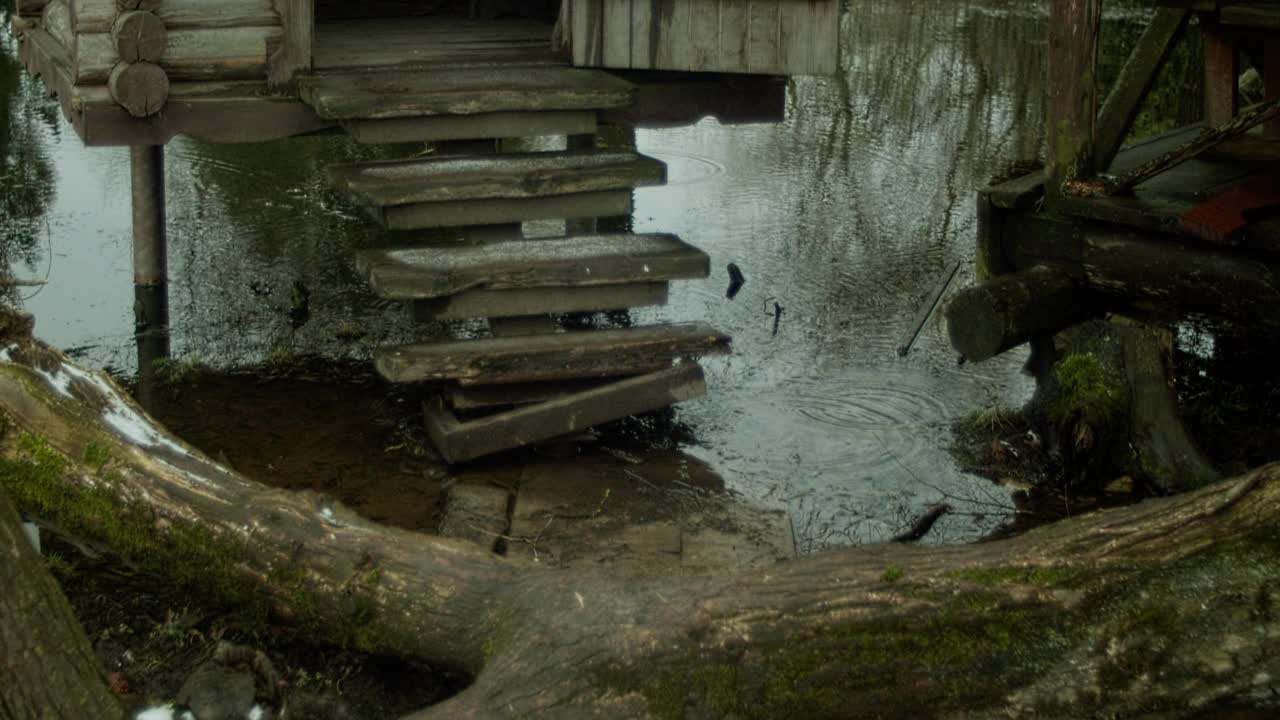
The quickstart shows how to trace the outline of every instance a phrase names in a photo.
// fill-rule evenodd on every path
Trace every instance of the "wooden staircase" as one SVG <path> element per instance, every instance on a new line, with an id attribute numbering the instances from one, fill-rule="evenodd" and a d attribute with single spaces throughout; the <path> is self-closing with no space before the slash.
<path id="1" fill-rule="evenodd" d="M 598 71 L 539 65 L 512 72 L 512 68 L 467 67 L 393 72 L 375 71 L 321 75 L 303 80 L 303 96 L 323 117 L 337 120 L 359 142 L 434 141 L 443 151 L 429 157 L 331 167 L 332 184 L 391 232 L 462 227 L 466 243 L 398 245 L 359 253 L 356 266 L 378 296 L 408 303 L 420 322 L 487 317 L 491 336 L 378 349 L 375 359 L 378 372 L 394 383 L 430 383 L 434 391 L 424 410 L 428 432 L 440 454 L 452 463 L 580 431 L 588 427 L 705 395 L 699 356 L 728 353 L 731 338 L 701 323 L 588 330 L 565 330 L 553 317 L 569 313 L 593 313 L 666 303 L 671 281 L 708 277 L 708 256 L 670 234 L 596 233 L 595 218 L 630 215 L 634 188 L 665 183 L 665 165 L 635 152 L 596 149 L 597 111 L 627 106 L 633 93 L 630 83 Z M 567 136 L 569 150 L 493 154 L 494 140 L 550 134 Z M 564 237 L 525 240 L 521 227 L 526 220 L 566 220 Z M 488 140 L 483 151 L 457 152 L 463 141 Z"/>

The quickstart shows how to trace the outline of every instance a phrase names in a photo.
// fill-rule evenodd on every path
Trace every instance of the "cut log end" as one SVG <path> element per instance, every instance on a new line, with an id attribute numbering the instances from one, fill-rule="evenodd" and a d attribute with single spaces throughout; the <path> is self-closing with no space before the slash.
<path id="1" fill-rule="evenodd" d="M 112 36 L 119 58 L 126 63 L 134 63 L 141 62 L 158 63 L 168 43 L 168 34 L 164 23 L 155 13 L 140 11 L 131 11 L 119 14 L 112 28 Z"/>
<path id="2" fill-rule="evenodd" d="M 969 361 L 980 361 L 988 359 L 1037 337 L 1051 335 L 1096 315 L 1099 311 L 1098 301 L 1063 271 L 1042 266 L 1003 276 L 959 292 L 946 309 L 949 337 L 953 348 Z"/>
<path id="3" fill-rule="evenodd" d="M 134 118 L 145 118 L 156 114 L 163 108 L 167 101 L 170 89 L 169 79 L 164 70 L 154 63 L 140 62 L 136 63 L 120 63 L 113 69 L 108 82 L 108 88 L 114 100 L 128 111 Z"/>

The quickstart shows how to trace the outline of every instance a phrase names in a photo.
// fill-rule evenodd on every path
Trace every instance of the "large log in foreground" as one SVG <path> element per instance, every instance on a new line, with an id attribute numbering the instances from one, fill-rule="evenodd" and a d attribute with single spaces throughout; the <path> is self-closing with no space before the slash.
<path id="1" fill-rule="evenodd" d="M 959 292 L 945 310 L 952 347 L 969 361 L 980 361 L 988 359 L 1037 337 L 1051 336 L 1060 331 L 1096 316 L 1101 310 L 1099 301 L 1066 272 L 1044 266 L 1037 267 L 1001 276 Z"/>
<path id="2" fill-rule="evenodd" d="M 879 545 L 828 552 L 752 573 L 665 577 L 618 577 L 603 571 L 560 572 L 497 557 L 481 547 L 375 525 L 316 495 L 266 488 L 219 466 L 157 427 L 105 377 L 85 372 L 36 343 L 7 348 L 0 364 L 0 409 L 7 419 L 0 481 L 25 510 L 57 520 L 67 530 L 100 536 L 135 561 L 171 571 L 176 578 L 249 604 L 266 599 L 305 629 L 366 650 L 449 663 L 475 673 L 474 685 L 451 700 L 413 715 L 416 719 L 473 717 L 847 717 L 866 707 L 879 717 L 1074 718 L 1097 715 L 1178 717 L 1222 701 L 1267 707 L 1276 705 L 1275 678 L 1280 678 L 1280 534 L 1280 466 L 1271 466 L 1191 494 L 1090 514 L 1005 541 L 954 547 Z"/>

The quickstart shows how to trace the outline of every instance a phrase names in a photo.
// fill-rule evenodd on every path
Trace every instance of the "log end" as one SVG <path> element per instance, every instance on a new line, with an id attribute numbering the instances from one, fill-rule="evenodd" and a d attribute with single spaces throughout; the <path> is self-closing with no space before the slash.
<path id="1" fill-rule="evenodd" d="M 160 66 L 150 62 L 127 63 L 121 62 L 113 69 L 108 82 L 108 88 L 112 97 L 135 118 L 145 118 L 157 114 L 166 104 L 170 89 L 169 77 Z"/>
<path id="2" fill-rule="evenodd" d="M 160 61 L 168 42 L 167 30 L 163 21 L 155 13 L 140 11 L 122 12 L 117 18 L 112 29 L 112 37 L 119 57 L 123 62 L 130 63 L 145 62 L 156 63 Z"/>

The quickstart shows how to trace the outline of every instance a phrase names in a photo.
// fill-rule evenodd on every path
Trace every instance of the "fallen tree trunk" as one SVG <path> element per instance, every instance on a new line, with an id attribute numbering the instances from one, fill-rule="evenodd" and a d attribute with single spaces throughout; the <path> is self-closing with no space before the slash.
<path id="1" fill-rule="evenodd" d="M 1276 678 L 1280 678 L 1280 562 L 1280 465 L 1186 495 L 1076 518 L 1005 541 L 954 547 L 880 545 L 829 552 L 752 573 L 677 577 L 619 577 L 603 572 L 562 572 L 504 560 L 477 546 L 375 525 L 317 495 L 269 489 L 219 466 L 157 427 L 104 377 L 84 372 L 36 343 L 5 349 L 0 367 L 0 409 L 7 418 L 0 480 L 22 508 L 109 544 L 128 559 L 247 606 L 273 610 L 316 635 L 367 650 L 446 663 L 474 674 L 474 683 L 457 697 L 413 715 L 415 719 L 474 717 L 847 717 L 863 708 L 879 717 L 979 717 L 1185 716 L 1214 703 L 1277 705 Z"/>

